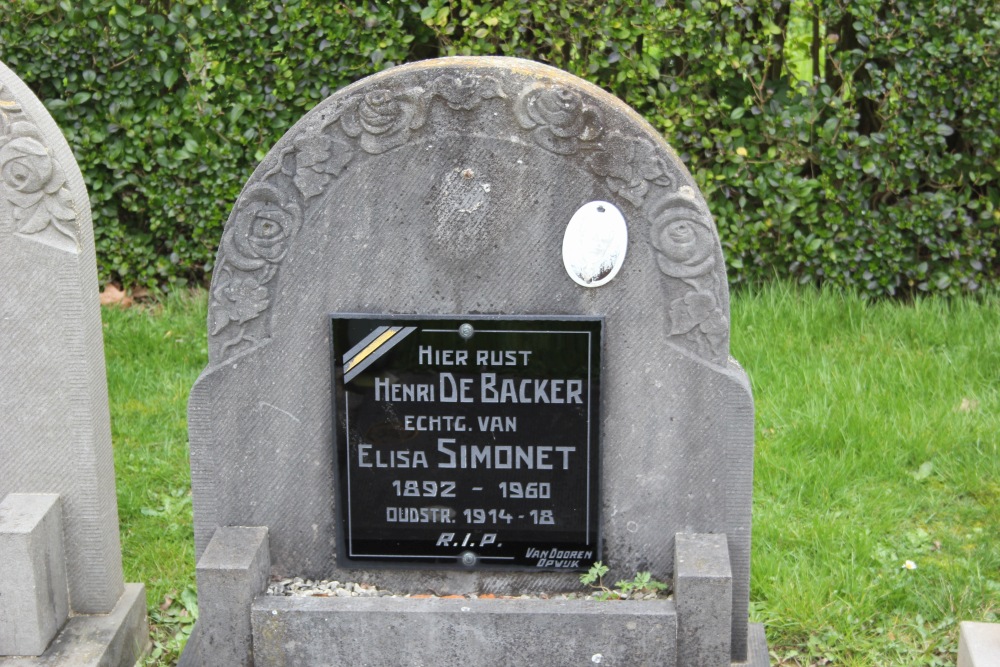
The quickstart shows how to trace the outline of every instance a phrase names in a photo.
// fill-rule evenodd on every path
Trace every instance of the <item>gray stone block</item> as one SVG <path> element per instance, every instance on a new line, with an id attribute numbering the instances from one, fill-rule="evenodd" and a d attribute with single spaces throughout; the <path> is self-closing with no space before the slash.
<path id="1" fill-rule="evenodd" d="M 771 663 L 766 638 L 764 627 L 762 624 L 754 623 L 750 623 L 748 627 L 747 648 L 748 646 L 746 660 L 732 663 L 732 667 L 770 667 Z"/>
<path id="2" fill-rule="evenodd" d="M 74 613 L 109 613 L 123 592 L 123 583 L 96 262 L 89 200 L 80 171 L 66 141 L 43 105 L 17 76 L 0 63 L 0 282 L 4 287 L 0 334 L 4 352 L 0 356 L 0 457 L 0 498 L 10 493 L 58 493 L 61 499 L 71 608 Z"/>
<path id="3" fill-rule="evenodd" d="M 0 655 L 21 656 L 41 655 L 68 617 L 68 595 L 62 531 L 62 517 L 58 494 L 9 494 L 0 503 Z"/>
<path id="4" fill-rule="evenodd" d="M 732 577 L 726 536 L 717 534 L 680 534 L 676 534 L 674 583 L 674 592 L 678 613 L 678 667 L 725 667 L 731 660 Z"/>
<path id="5" fill-rule="evenodd" d="M 995 667 L 1000 665 L 1000 624 L 964 621 L 959 625 L 959 647 L 957 663 L 957 667 Z"/>
<path id="6" fill-rule="evenodd" d="M 199 618 L 195 632 L 189 640 L 181 664 L 203 667 L 249 667 L 255 665 L 250 616 L 250 606 L 254 598 L 266 590 L 270 564 L 268 548 L 268 529 L 260 527 L 224 527 L 218 529 L 197 564 L 197 582 L 199 594 Z"/>
<path id="7" fill-rule="evenodd" d="M 77 615 L 70 618 L 43 654 L 37 657 L 0 657 L 0 667 L 133 667 L 150 646 L 146 616 L 145 588 L 140 584 L 126 584 L 122 595 L 109 614 Z"/>
<path id="8" fill-rule="evenodd" d="M 458 667 L 535 666 L 556 667 L 600 664 L 635 667 L 659 667 L 675 665 L 676 611 L 670 600 L 635 601 L 553 600 L 525 599 L 503 600 L 375 598 L 293 598 L 261 596 L 253 605 L 254 650 L 258 665 L 296 665 L 304 667 L 325 665 Z"/>

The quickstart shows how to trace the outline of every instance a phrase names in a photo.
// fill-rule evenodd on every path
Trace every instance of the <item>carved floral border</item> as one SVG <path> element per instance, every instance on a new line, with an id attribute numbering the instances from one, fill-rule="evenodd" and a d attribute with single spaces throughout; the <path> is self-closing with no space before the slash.
<path id="1" fill-rule="evenodd" d="M 652 141 L 615 130 L 607 131 L 599 105 L 573 88 L 539 80 L 510 95 L 493 76 L 473 73 L 440 74 L 416 86 L 401 87 L 385 84 L 334 103 L 312 116 L 313 122 L 279 147 L 276 161 L 242 193 L 224 232 L 210 298 L 210 336 L 222 336 L 221 361 L 268 338 L 269 330 L 268 312 L 279 267 L 310 208 L 359 154 L 378 155 L 410 143 L 425 126 L 432 104 L 441 103 L 457 114 L 476 110 L 487 100 L 500 99 L 511 105 L 515 120 L 537 146 L 559 155 L 580 155 L 584 166 L 603 180 L 609 189 L 637 208 L 644 209 L 651 222 L 651 241 L 661 273 L 681 286 L 682 294 L 668 305 L 669 337 L 677 344 L 714 363 L 725 363 L 728 325 L 722 302 L 725 287 L 720 277 L 716 233 L 709 217 L 689 186 L 677 187 L 665 157 Z"/>
<path id="2" fill-rule="evenodd" d="M 45 232 L 56 235 L 57 244 L 76 248 L 78 240 L 77 214 L 68 186 L 65 172 L 46 142 L 40 130 L 26 115 L 21 105 L 0 82 L 0 198 L 12 207 L 15 232 L 30 237 Z"/>

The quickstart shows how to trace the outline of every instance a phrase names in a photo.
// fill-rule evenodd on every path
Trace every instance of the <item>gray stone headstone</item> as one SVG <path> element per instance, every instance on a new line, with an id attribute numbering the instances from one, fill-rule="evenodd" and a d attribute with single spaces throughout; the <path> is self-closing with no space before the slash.
<path id="1" fill-rule="evenodd" d="M 94 241 L 88 198 L 81 174 L 67 142 L 44 107 L 18 77 L 0 63 L 0 285 L 0 341 L 4 341 L 0 362 L 0 499 L 24 505 L 26 494 L 58 494 L 70 612 L 74 614 L 114 614 L 126 591 L 123 579 Z M 145 634 L 144 603 L 141 585 L 138 593 L 141 633 Z M 149 640 L 143 639 L 126 653 L 133 656 Z M 7 595 L 0 602 L 9 612 L 12 598 Z M 130 643 L 137 633 L 130 627 Z"/>
<path id="2" fill-rule="evenodd" d="M 0 454 L 5 473 L 0 476 L 0 498 L 9 493 L 58 493 L 62 497 L 72 610 L 81 613 L 108 613 L 124 591 L 121 561 L 95 251 L 88 198 L 82 177 L 68 144 L 43 106 L 18 77 L 0 63 L 0 281 L 5 286 L 0 307 L 0 340 L 4 340 L 4 353 L 0 357 Z"/>
<path id="3" fill-rule="evenodd" d="M 729 299 L 720 242 L 706 203 L 683 164 L 652 127 L 619 100 L 589 83 L 547 66 L 505 58 L 452 58 L 398 67 L 345 88 L 319 105 L 291 129 L 265 158 L 242 191 L 226 226 L 213 276 L 209 314 L 209 363 L 190 394 L 189 423 L 197 553 L 201 556 L 218 526 L 267 527 L 273 574 L 364 581 L 402 592 L 524 592 L 581 589 L 577 574 L 338 569 L 328 313 L 583 315 L 605 317 L 601 424 L 604 561 L 611 565 L 610 582 L 646 570 L 667 581 L 674 571 L 674 535 L 679 532 L 726 534 L 732 573 L 733 659 L 746 656 L 754 411 L 747 376 L 729 356 Z M 562 249 L 568 223 L 583 205 L 599 201 L 613 203 L 627 222 L 627 249 L 613 255 L 618 274 L 601 287 L 585 287 L 569 276 Z"/>

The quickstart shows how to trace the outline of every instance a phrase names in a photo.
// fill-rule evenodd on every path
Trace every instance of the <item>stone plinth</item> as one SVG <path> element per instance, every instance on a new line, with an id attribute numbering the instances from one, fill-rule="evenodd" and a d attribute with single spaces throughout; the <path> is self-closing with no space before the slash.
<path id="1" fill-rule="evenodd" d="M 58 495 L 51 494 L 10 494 L 0 502 L 0 601 L 0 655 L 22 656 L 41 655 L 68 617 L 68 599 L 64 550 L 62 535 L 62 518 Z"/>
<path id="2" fill-rule="evenodd" d="M 36 657 L 0 657 L 0 667 L 132 667 L 150 648 L 146 615 L 145 589 L 143 584 L 125 584 L 123 593 L 110 613 L 72 616 L 63 626 L 44 653 Z"/>
<path id="3" fill-rule="evenodd" d="M 725 535 L 703 535 L 677 534 L 675 542 L 674 592 L 681 620 L 678 632 L 678 667 L 723 667 L 730 662 L 731 642 L 730 627 L 732 615 L 732 576 L 729 560 L 729 553 Z"/>
<path id="4" fill-rule="evenodd" d="M 296 598 L 260 596 L 253 606 L 254 648 L 261 665 L 390 664 L 420 664 L 441 667 L 494 667 L 504 665 L 574 666 L 599 663 L 615 665 L 673 665 L 676 661 L 677 612 L 672 600 L 629 602 L 582 600 L 495 600 L 384 598 Z"/>
<path id="5" fill-rule="evenodd" d="M 973 622 L 966 621 L 960 623 L 959 649 L 957 663 L 957 667 L 986 667 L 1000 665 L 1000 624 Z"/>

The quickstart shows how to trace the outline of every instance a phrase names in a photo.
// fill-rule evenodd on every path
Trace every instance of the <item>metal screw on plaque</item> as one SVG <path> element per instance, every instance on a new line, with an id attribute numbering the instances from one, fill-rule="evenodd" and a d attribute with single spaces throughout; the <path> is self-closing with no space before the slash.
<path id="1" fill-rule="evenodd" d="M 477 560 L 477 556 L 473 553 L 468 551 L 461 554 L 460 559 L 462 564 L 466 566 L 472 566 L 476 564 Z"/>
<path id="2" fill-rule="evenodd" d="M 474 329 L 472 325 L 468 323 L 465 323 L 460 326 L 458 331 L 460 336 L 465 340 L 469 340 L 474 334 Z"/>

